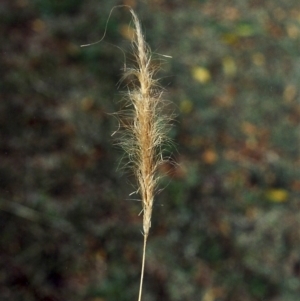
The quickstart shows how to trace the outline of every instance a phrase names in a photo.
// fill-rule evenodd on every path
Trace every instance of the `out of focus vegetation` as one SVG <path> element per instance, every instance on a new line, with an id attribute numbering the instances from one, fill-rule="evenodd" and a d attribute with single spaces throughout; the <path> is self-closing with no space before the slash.
<path id="1" fill-rule="evenodd" d="M 81 49 L 79 45 L 96 41 L 102 37 L 110 9 L 117 4 L 131 5 L 140 17 L 147 40 L 157 58 L 162 58 L 161 82 L 168 92 L 165 96 L 172 101 L 177 115 L 171 135 L 177 147 L 169 150 L 178 167 L 164 165 L 160 171 L 165 177 L 160 186 L 165 189 L 157 196 L 149 244 L 143 300 L 183 301 L 298 301 L 300 293 L 300 125 L 300 56 L 300 5 L 298 0 L 235 0 L 231 1 L 179 0 L 112 1 L 96 0 L 2 0 L 0 6 L 1 79 L 0 84 L 0 288 L 1 300 L 28 301 L 84 301 L 133 300 L 137 298 L 142 246 L 140 203 L 126 200 L 135 180 L 118 168 L 123 153 L 113 146 L 114 141 L 110 134 L 119 126 L 110 114 L 123 108 L 120 102 L 125 85 L 116 86 L 121 79 L 124 56 L 120 48 L 127 54 L 127 64 L 131 65 L 130 46 L 130 16 L 126 9 L 115 9 L 108 24 L 105 40 L 94 46 Z M 169 60 L 159 54 L 173 56 Z"/>

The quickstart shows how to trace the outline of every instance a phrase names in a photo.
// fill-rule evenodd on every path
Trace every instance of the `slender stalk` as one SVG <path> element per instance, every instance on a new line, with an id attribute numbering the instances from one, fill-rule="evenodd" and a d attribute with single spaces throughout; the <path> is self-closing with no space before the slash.
<path id="1" fill-rule="evenodd" d="M 143 284 L 144 272 L 145 263 L 146 253 L 147 238 L 148 237 L 144 235 L 144 239 L 143 252 L 142 263 L 141 272 L 140 281 L 139 294 L 138 301 L 141 301 L 142 293 Z"/>

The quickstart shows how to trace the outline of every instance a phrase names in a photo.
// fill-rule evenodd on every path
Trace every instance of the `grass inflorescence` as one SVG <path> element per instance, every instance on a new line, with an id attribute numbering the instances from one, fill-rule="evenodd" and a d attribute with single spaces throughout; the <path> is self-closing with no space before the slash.
<path id="1" fill-rule="evenodd" d="M 126 99 L 129 109 L 122 113 L 121 123 L 123 130 L 123 135 L 120 144 L 128 155 L 130 165 L 138 182 L 137 192 L 141 195 L 143 218 L 143 229 L 144 243 L 140 285 L 139 296 L 139 300 L 141 300 L 144 270 L 147 239 L 151 225 L 151 221 L 154 198 L 159 178 L 157 172 L 159 167 L 164 161 L 163 147 L 168 141 L 167 135 L 171 117 L 163 113 L 165 107 L 167 103 L 163 98 L 163 92 L 154 76 L 158 70 L 157 64 L 153 63 L 151 51 L 144 38 L 138 18 L 132 9 L 129 9 L 132 15 L 135 32 L 132 43 L 136 66 L 125 70 L 124 74 L 124 78 L 131 78 L 126 95 Z"/>
<path id="2" fill-rule="evenodd" d="M 139 295 L 138 300 L 141 301 L 143 282 L 147 240 L 150 230 L 153 204 L 159 177 L 157 172 L 160 165 L 165 161 L 164 156 L 164 146 L 170 141 L 167 136 L 170 126 L 171 114 L 165 114 L 163 113 L 168 103 L 163 97 L 163 92 L 158 81 L 153 77 L 159 69 L 159 64 L 153 61 L 151 51 L 144 38 L 139 20 L 134 11 L 129 7 L 125 5 L 120 5 L 113 8 L 109 15 L 103 37 L 98 41 L 94 43 L 82 45 L 84 47 L 94 45 L 102 41 L 106 34 L 107 24 L 113 10 L 118 7 L 128 7 L 132 16 L 134 27 L 134 36 L 132 42 L 135 67 L 129 68 L 125 67 L 123 78 L 129 80 L 128 88 L 125 96 L 127 109 L 118 113 L 122 132 L 119 144 L 126 152 L 128 159 L 126 166 L 130 166 L 137 180 L 138 184 L 136 192 L 141 196 L 143 219 L 143 232 L 144 240 Z"/>

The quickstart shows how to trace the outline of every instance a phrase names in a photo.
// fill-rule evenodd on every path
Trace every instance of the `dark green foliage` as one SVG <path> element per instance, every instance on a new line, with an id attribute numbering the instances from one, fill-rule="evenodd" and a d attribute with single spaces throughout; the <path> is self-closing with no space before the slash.
<path id="1" fill-rule="evenodd" d="M 39 11 L 41 15 L 47 15 L 45 16 L 54 15 L 65 14 L 69 15 L 74 13 L 78 13 L 81 6 L 83 5 L 84 1 L 82 0 L 42 0 L 44 1 L 35 0 L 35 4 Z"/>

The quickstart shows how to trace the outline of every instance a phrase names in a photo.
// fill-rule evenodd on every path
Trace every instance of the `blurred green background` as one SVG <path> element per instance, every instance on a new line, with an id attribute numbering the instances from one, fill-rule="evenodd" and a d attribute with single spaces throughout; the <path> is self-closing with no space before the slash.
<path id="1" fill-rule="evenodd" d="M 177 115 L 170 135 L 176 144 L 169 149 L 172 159 L 179 165 L 165 164 L 159 173 L 165 176 L 159 186 L 164 189 L 157 195 L 148 247 L 143 300 L 184 301 L 298 301 L 300 294 L 300 125 L 300 56 L 300 4 L 298 0 L 234 0 L 230 1 L 180 0 L 111 1 L 93 0 L 2 0 L 0 4 L 0 99 L 0 300 L 29 301 L 81 301 L 136 300 L 138 292 L 142 247 L 141 203 L 127 200 L 134 189 L 134 178 L 122 170 L 122 151 L 114 146 L 115 140 L 111 135 L 119 125 L 111 114 L 122 109 L 121 97 L 127 86 L 120 84 L 125 52 L 127 65 L 131 64 L 130 48 L 131 20 L 127 9 L 115 9 L 109 21 L 103 43 L 83 49 L 78 46 L 100 40 L 110 11 L 114 5 L 123 4 L 132 6 L 140 18 L 146 38 L 156 57 L 162 59 L 161 84 L 166 90 L 165 97 L 173 102 L 173 109 Z M 169 60 L 159 54 L 173 56 Z"/>

